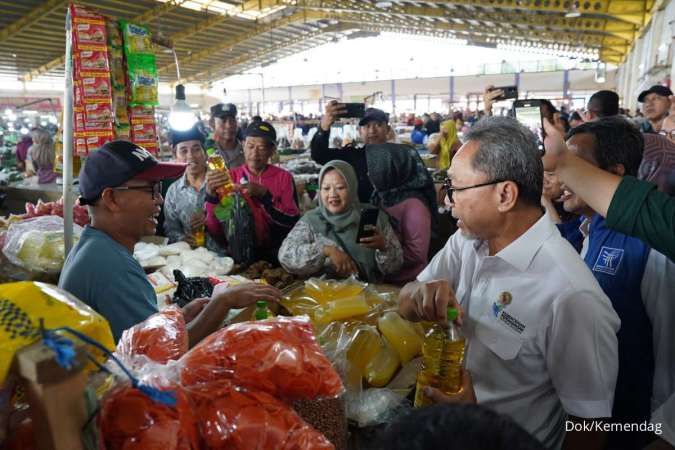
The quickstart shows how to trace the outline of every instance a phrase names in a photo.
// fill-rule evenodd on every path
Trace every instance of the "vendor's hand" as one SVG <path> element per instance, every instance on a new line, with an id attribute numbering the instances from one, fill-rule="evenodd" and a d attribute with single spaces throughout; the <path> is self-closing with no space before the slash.
<path id="1" fill-rule="evenodd" d="M 569 151 L 561 133 L 549 120 L 544 119 L 543 122 L 545 133 L 544 143 L 545 153 L 542 159 L 545 171 L 554 171 L 561 157 Z"/>
<path id="2" fill-rule="evenodd" d="M 324 254 L 329 257 L 339 276 L 347 276 L 358 273 L 358 268 L 349 255 L 336 247 L 332 246 L 326 246 L 324 249 Z"/>
<path id="3" fill-rule="evenodd" d="M 461 368 L 462 387 L 458 393 L 448 395 L 435 388 L 428 386 L 424 386 L 424 395 L 435 403 L 477 404 L 477 402 L 470 374 L 467 370 Z"/>
<path id="4" fill-rule="evenodd" d="M 266 187 L 262 185 L 257 183 L 250 182 L 244 186 L 240 186 L 240 188 L 245 189 L 251 197 L 261 198 L 265 196 L 269 191 Z"/>
<path id="5" fill-rule="evenodd" d="M 359 239 L 359 244 L 364 247 L 382 251 L 384 251 L 386 247 L 386 242 L 384 237 L 377 228 L 374 228 L 372 236 Z"/>
<path id="6" fill-rule="evenodd" d="M 332 124 L 339 118 L 340 114 L 343 114 L 347 112 L 344 103 L 338 103 L 335 99 L 326 104 L 325 111 L 320 123 L 321 129 L 326 132 L 330 131 Z"/>
<path id="7" fill-rule="evenodd" d="M 208 171 L 206 175 L 206 193 L 211 196 L 215 196 L 218 188 L 219 188 L 230 182 L 230 178 L 227 172 L 219 170 L 215 171 Z"/>
<path id="8" fill-rule="evenodd" d="M 246 283 L 233 286 L 229 286 L 225 283 L 220 283 L 214 287 L 211 299 L 213 301 L 223 302 L 229 308 L 242 308 L 254 304 L 259 300 L 271 302 L 278 302 L 281 297 L 281 293 L 276 287 L 269 285 L 257 283 Z"/>
<path id="9" fill-rule="evenodd" d="M 491 116 L 492 112 L 493 105 L 497 98 L 505 94 L 502 89 L 494 89 L 494 85 L 490 85 L 485 88 L 483 96 L 484 108 L 486 115 Z"/>
<path id="10" fill-rule="evenodd" d="M 197 317 L 209 302 L 210 300 L 207 298 L 200 298 L 194 300 L 187 304 L 182 308 L 182 312 L 186 323 L 190 322 Z"/>
<path id="11" fill-rule="evenodd" d="M 406 286 L 402 292 L 406 290 L 406 295 L 401 295 L 402 299 L 399 308 L 399 312 L 405 319 L 416 321 L 447 322 L 447 307 L 455 307 L 459 313 L 455 323 L 461 326 L 463 313 L 453 291 L 450 287 L 447 280 L 441 279 L 424 282 L 417 282 Z"/>
<path id="12" fill-rule="evenodd" d="M 190 228 L 192 233 L 194 233 L 199 230 L 204 228 L 205 224 L 205 213 L 203 210 L 200 214 L 200 212 L 195 212 L 192 217 L 190 223 Z"/>

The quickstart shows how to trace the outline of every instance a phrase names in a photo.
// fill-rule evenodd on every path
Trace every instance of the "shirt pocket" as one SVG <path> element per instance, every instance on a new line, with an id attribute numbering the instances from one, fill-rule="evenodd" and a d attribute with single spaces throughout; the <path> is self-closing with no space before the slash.
<path id="1" fill-rule="evenodd" d="M 512 360 L 518 355 L 523 345 L 523 338 L 517 335 L 509 329 L 490 313 L 485 313 L 478 321 L 475 328 L 475 337 L 495 354 L 503 360 L 507 361 Z"/>

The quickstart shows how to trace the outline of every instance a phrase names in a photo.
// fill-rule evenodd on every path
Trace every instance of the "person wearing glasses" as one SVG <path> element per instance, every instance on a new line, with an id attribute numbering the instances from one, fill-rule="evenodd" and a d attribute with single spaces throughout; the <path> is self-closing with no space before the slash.
<path id="1" fill-rule="evenodd" d="M 139 263 L 133 257 L 134 246 L 144 236 L 154 234 L 163 200 L 161 193 L 161 180 L 180 176 L 185 170 L 184 164 L 160 163 L 143 148 L 127 141 L 114 141 L 105 144 L 89 156 L 79 176 L 80 204 L 88 206 L 92 224 L 85 227 L 77 243 L 67 257 L 61 273 L 58 285 L 86 303 L 104 317 L 110 325 L 115 341 L 119 340 L 124 330 L 146 319 L 158 311 L 155 292 Z M 223 284 L 216 286 L 210 299 L 194 300 L 183 309 L 188 328 L 189 342 L 193 345 L 218 328 L 231 308 L 242 308 L 259 300 L 278 301 L 281 292 L 271 286 L 249 283 L 226 289 Z"/>
<path id="2" fill-rule="evenodd" d="M 473 380 L 460 401 L 475 401 L 513 419 L 548 448 L 559 449 L 565 444 L 570 448 L 602 448 L 603 433 L 568 431 L 585 420 L 611 416 L 618 366 L 616 333 L 621 324 L 609 300 L 575 250 L 561 235 L 540 204 L 543 180 L 543 167 L 534 134 L 512 118 L 494 117 L 481 120 L 470 129 L 448 172 L 452 212 L 459 229 L 417 278 L 402 289 L 399 296 L 399 314 L 411 321 L 445 321 L 448 305 L 461 309 L 458 322 L 468 340 L 463 377 Z M 457 401 L 456 396 L 449 396 L 427 386 L 424 394 L 437 403 Z"/>

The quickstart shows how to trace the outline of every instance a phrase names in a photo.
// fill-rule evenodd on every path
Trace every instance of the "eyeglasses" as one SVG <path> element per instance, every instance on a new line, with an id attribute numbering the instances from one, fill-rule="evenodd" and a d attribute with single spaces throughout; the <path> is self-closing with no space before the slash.
<path id="1" fill-rule="evenodd" d="M 162 181 L 157 181 L 151 185 L 141 186 L 123 186 L 111 188 L 113 190 L 121 191 L 124 190 L 139 190 L 151 193 L 154 201 L 161 195 L 162 187 Z"/>
<path id="2" fill-rule="evenodd" d="M 443 183 L 443 188 L 447 193 L 450 197 L 455 192 L 457 192 L 476 188 L 481 187 L 492 185 L 502 182 L 507 181 L 500 179 L 492 181 L 465 187 L 452 187 L 452 179 L 446 177 Z"/>
<path id="3" fill-rule="evenodd" d="M 660 135 L 664 136 L 670 140 L 674 142 L 675 142 L 675 129 L 668 131 L 664 130 L 660 130 L 658 133 Z"/>

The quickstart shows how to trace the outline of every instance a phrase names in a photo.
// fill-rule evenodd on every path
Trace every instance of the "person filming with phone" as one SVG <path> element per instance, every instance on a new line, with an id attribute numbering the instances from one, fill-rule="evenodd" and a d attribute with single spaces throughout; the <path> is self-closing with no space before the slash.
<path id="1" fill-rule="evenodd" d="M 324 164 L 319 176 L 319 206 L 305 214 L 286 237 L 279 251 L 278 259 L 283 267 L 289 272 L 304 276 L 327 273 L 333 276 L 344 277 L 356 274 L 361 280 L 371 282 L 381 280 L 383 276 L 397 272 L 403 263 L 403 250 L 390 224 L 386 214 L 370 205 L 360 203 L 357 197 L 358 185 L 355 172 L 351 165 L 343 161 L 335 160 Z"/>
<path id="2" fill-rule="evenodd" d="M 354 167 L 358 183 L 358 198 L 363 203 L 369 202 L 373 191 L 373 186 L 368 177 L 367 163 L 364 149 L 367 144 L 385 144 L 390 129 L 388 114 L 381 110 L 374 108 L 361 109 L 353 108 L 351 115 L 347 105 L 357 105 L 340 103 L 334 100 L 326 105 L 325 113 L 321 120 L 319 129 L 311 141 L 311 158 L 320 165 L 336 159 L 346 161 Z M 361 116 L 358 124 L 360 136 L 364 146 L 355 146 L 350 144 L 338 149 L 329 149 L 329 138 L 332 125 L 339 119 L 357 116 Z"/>

